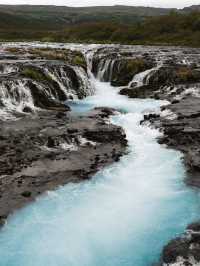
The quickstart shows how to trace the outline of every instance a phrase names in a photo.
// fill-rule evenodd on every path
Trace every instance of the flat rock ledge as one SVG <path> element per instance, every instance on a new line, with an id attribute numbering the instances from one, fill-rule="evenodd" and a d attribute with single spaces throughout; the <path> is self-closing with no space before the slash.
<path id="1" fill-rule="evenodd" d="M 75 183 L 87 180 L 93 176 L 97 171 L 110 164 L 119 160 L 122 155 L 126 152 L 127 142 L 125 133 L 121 127 L 109 123 L 108 117 L 116 113 L 115 109 L 105 108 L 97 108 L 83 116 L 73 115 L 68 112 L 42 111 L 34 115 L 27 115 L 16 121 L 1 121 L 0 134 L 0 225 L 4 224 L 8 216 L 18 209 L 24 206 L 46 191 L 56 189 L 59 185 L 64 185 L 71 182 Z"/>

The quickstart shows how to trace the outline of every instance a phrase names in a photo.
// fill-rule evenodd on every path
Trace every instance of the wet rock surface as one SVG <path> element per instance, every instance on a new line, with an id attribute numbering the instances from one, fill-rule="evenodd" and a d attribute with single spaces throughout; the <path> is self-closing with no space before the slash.
<path id="1" fill-rule="evenodd" d="M 199 169 L 200 157 L 199 149 L 200 143 L 200 98 L 190 95 L 179 100 L 175 100 L 170 104 L 162 107 L 162 112 L 159 114 L 152 114 L 144 116 L 144 121 L 149 121 L 157 127 L 161 128 L 163 132 L 163 136 L 158 139 L 159 143 L 166 144 L 170 147 L 180 150 L 184 155 L 184 162 L 188 171 L 189 176 L 186 181 L 189 185 L 200 187 L 200 167 Z"/>
<path id="2" fill-rule="evenodd" d="M 200 225 L 199 223 L 196 223 L 189 225 L 185 233 L 180 237 L 173 240 L 167 245 L 164 247 L 162 255 L 162 259 L 159 265 L 181 265 L 186 266 L 199 265 L 200 257 Z"/>
<path id="3" fill-rule="evenodd" d="M 70 182 L 80 182 L 88 179 L 101 168 L 111 163 L 119 160 L 126 150 L 127 143 L 125 134 L 121 128 L 107 122 L 107 118 L 116 112 L 108 108 L 97 108 L 89 113 L 87 116 L 74 116 L 66 112 L 46 111 L 40 112 L 36 115 L 27 115 L 16 121 L 1 122 L 0 135 L 0 220 L 2 225 L 9 214 L 33 200 L 39 195 L 48 190 L 55 189 L 57 186 L 66 184 Z"/>
<path id="4" fill-rule="evenodd" d="M 61 49 L 59 50 L 47 48 L 43 49 L 22 47 L 21 48 L 5 48 L 0 57 L 0 105 L 3 115 L 0 114 L 1 119 L 6 120 L 6 112 L 10 116 L 16 116 L 17 114 L 37 111 L 37 108 L 65 111 L 70 108 L 65 106 L 65 101 L 76 99 L 82 99 L 87 96 L 92 94 L 93 92 L 87 73 L 86 63 L 82 54 L 75 51 L 70 53 L 67 49 Z"/>

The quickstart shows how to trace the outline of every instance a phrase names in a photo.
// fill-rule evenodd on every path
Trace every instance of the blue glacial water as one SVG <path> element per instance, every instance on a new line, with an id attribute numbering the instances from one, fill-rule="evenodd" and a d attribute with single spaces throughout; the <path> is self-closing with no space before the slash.
<path id="1" fill-rule="evenodd" d="M 80 113 L 85 112 L 95 106 L 108 106 L 118 108 L 126 112 L 111 118 L 112 122 L 123 127 L 126 132 L 129 143 L 129 153 L 122 158 L 120 162 L 114 164 L 96 174 L 92 180 L 78 184 L 69 184 L 45 195 L 32 204 L 21 210 L 11 217 L 6 225 L 0 233 L 0 266 L 148 266 L 157 261 L 163 246 L 172 238 L 183 232 L 187 224 L 199 218 L 200 197 L 198 192 L 189 188 L 184 185 L 185 170 L 181 161 L 181 154 L 176 151 L 167 149 L 156 142 L 156 138 L 161 133 L 148 127 L 138 125 L 144 112 L 158 109 L 163 102 L 152 100 L 131 100 L 117 94 L 117 90 L 106 83 L 95 81 L 96 94 L 72 105 L 74 111 Z"/>

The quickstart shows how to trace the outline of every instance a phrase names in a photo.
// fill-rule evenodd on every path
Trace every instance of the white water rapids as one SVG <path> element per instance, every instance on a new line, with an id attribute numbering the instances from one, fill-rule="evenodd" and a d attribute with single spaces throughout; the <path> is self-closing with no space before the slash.
<path id="1" fill-rule="evenodd" d="M 152 100 L 131 100 L 117 93 L 118 89 L 112 87 L 107 83 L 103 83 L 93 79 L 93 84 L 96 90 L 96 94 L 76 103 L 74 111 L 83 112 L 97 106 L 106 106 L 118 108 L 124 112 L 111 118 L 112 122 L 123 127 L 127 135 L 129 147 L 129 153 L 118 162 L 104 169 L 94 176 L 92 180 L 78 184 L 69 184 L 45 195 L 32 204 L 19 211 L 10 218 L 0 234 L 0 266 L 148 266 L 158 261 L 162 248 L 171 238 L 175 237 L 183 231 L 187 224 L 199 218 L 199 197 L 198 193 L 184 185 L 185 170 L 181 161 L 181 154 L 158 144 L 155 138 L 161 133 L 146 126 L 141 126 L 139 122 L 143 117 L 143 113 L 152 110 L 157 110 L 163 102 Z"/>

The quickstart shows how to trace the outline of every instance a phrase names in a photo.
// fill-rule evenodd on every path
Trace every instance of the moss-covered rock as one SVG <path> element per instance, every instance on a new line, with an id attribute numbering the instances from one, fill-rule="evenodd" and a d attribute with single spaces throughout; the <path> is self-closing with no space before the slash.
<path id="1" fill-rule="evenodd" d="M 80 53 L 78 55 L 78 53 L 72 57 L 72 62 L 71 62 L 72 64 L 80 66 L 84 68 L 85 69 L 87 68 L 87 64 L 85 59 L 83 55 Z"/>
<path id="2" fill-rule="evenodd" d="M 114 86 L 126 86 L 132 80 L 135 75 L 141 72 L 153 67 L 153 63 L 149 62 L 142 58 L 132 58 L 130 59 L 126 58 L 128 59 L 116 60 L 114 64 L 112 73 L 111 84 Z"/>
<path id="3" fill-rule="evenodd" d="M 147 98 L 152 97 L 153 87 L 152 87 L 149 85 L 144 85 L 139 87 L 133 88 L 125 88 L 119 91 L 121 92 L 118 92 L 122 95 L 126 95 L 130 98 Z"/>
<path id="4" fill-rule="evenodd" d="M 28 78 L 41 82 L 45 82 L 45 81 L 49 82 L 53 81 L 52 80 L 49 75 L 45 74 L 41 69 L 34 66 L 26 66 L 22 68 L 21 75 L 24 77 Z"/>
<path id="5" fill-rule="evenodd" d="M 197 70 L 187 67 L 179 67 L 176 71 L 176 81 L 180 83 L 197 82 L 199 82 L 200 80 L 200 72 Z"/>
<path id="6" fill-rule="evenodd" d="M 73 51 L 66 49 L 60 49 L 42 48 L 35 48 L 33 49 L 29 49 L 28 52 L 33 56 L 36 58 L 39 58 L 47 60 L 54 60 L 63 61 L 69 64 L 80 66 L 86 69 L 87 68 L 87 64 L 83 54 L 81 52 L 77 51 Z"/>

